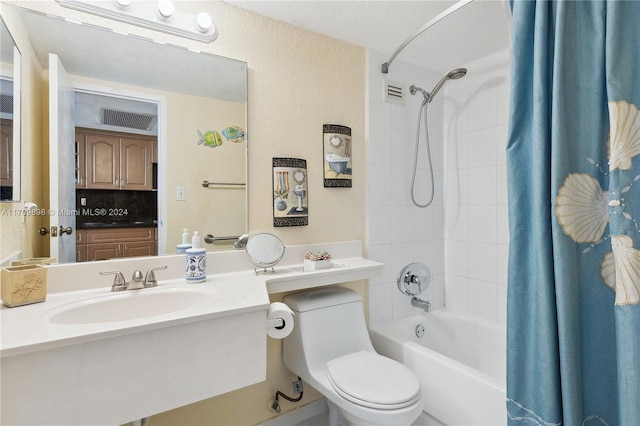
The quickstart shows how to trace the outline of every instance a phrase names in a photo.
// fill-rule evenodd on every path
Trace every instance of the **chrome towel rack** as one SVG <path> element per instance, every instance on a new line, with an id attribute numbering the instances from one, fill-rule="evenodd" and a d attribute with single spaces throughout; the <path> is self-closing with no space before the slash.
<path id="1" fill-rule="evenodd" d="M 242 188 L 246 187 L 246 183 L 237 183 L 217 182 L 210 182 L 206 180 L 205 179 L 202 183 L 203 188 L 208 188 L 212 186 L 226 186 L 233 187 Z"/>
<path id="2" fill-rule="evenodd" d="M 217 242 L 230 241 L 234 241 L 238 240 L 241 236 L 230 236 L 216 237 L 211 234 L 207 234 L 204 238 L 205 243 L 210 244 L 214 244 Z"/>

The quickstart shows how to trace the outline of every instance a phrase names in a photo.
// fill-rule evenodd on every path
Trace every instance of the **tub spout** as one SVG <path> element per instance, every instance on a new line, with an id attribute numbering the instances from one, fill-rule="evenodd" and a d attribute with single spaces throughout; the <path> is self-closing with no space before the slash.
<path id="1" fill-rule="evenodd" d="M 422 309 L 426 312 L 430 312 L 431 305 L 429 301 L 426 301 L 421 299 L 417 297 L 412 297 L 411 302 L 412 306 L 417 307 Z"/>

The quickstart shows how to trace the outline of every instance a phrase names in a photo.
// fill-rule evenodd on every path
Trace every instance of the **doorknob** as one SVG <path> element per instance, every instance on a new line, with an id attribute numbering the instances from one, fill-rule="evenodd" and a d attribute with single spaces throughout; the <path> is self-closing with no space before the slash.
<path id="1" fill-rule="evenodd" d="M 41 227 L 39 231 L 40 235 L 44 236 L 48 234 L 49 233 L 49 229 L 48 229 L 44 227 Z"/>
<path id="2" fill-rule="evenodd" d="M 61 236 L 65 234 L 70 235 L 72 234 L 73 230 L 71 227 L 67 227 L 65 229 L 61 224 L 60 227 L 60 234 Z"/>

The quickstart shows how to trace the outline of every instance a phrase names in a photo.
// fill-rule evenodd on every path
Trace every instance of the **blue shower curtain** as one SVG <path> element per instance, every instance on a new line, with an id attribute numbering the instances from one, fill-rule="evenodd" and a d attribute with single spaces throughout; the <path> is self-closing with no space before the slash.
<path id="1" fill-rule="evenodd" d="M 640 1 L 523 1 L 513 0 L 512 5 L 512 89 L 508 149 L 508 169 L 510 242 L 508 297 L 507 405 L 509 424 L 546 425 L 640 425 L 640 111 Z"/>

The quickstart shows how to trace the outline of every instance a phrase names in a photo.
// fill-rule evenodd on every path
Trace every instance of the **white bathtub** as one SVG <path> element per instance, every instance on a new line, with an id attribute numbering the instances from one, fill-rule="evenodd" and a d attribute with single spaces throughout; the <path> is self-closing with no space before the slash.
<path id="1" fill-rule="evenodd" d="M 439 311 L 414 316 L 370 329 L 371 338 L 376 350 L 381 354 L 402 362 L 415 372 L 419 379 L 425 400 L 425 413 L 446 425 L 505 425 L 507 421 L 505 404 L 506 362 L 506 335 L 504 327 L 489 321 L 470 319 L 445 311 Z M 419 323 L 424 326 L 425 332 L 422 338 L 417 337 L 415 331 Z"/>

